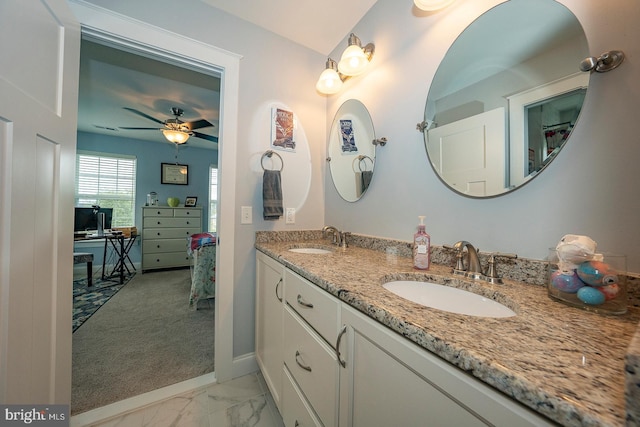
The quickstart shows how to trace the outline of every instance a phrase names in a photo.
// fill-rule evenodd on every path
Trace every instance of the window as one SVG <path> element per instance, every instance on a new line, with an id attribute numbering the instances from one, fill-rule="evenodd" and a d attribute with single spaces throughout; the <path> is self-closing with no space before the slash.
<path id="1" fill-rule="evenodd" d="M 135 226 L 135 199 L 136 177 L 136 157 L 107 153 L 78 152 L 77 153 L 76 171 L 75 206 L 80 207 L 88 207 L 95 205 L 105 208 L 113 208 L 112 227 Z"/>
<path id="2" fill-rule="evenodd" d="M 216 232 L 217 210 L 218 173 L 218 169 L 212 166 L 210 168 L 210 180 L 209 203 L 209 225 L 208 232 Z"/>

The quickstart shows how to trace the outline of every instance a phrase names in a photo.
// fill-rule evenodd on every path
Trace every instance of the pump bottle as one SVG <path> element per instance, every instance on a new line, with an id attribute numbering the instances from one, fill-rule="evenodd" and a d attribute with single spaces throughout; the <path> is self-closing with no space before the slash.
<path id="1" fill-rule="evenodd" d="M 413 258 L 414 268 L 422 270 L 428 270 L 430 267 L 430 235 L 426 233 L 425 229 L 424 220 L 425 216 L 419 216 L 420 223 L 418 226 L 417 231 L 414 235 L 413 250 Z"/>

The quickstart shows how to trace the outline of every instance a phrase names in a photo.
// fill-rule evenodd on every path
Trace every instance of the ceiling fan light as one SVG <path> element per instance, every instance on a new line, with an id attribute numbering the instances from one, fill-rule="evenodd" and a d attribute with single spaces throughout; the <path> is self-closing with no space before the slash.
<path id="1" fill-rule="evenodd" d="M 175 144 L 182 144 L 186 143 L 190 136 L 189 133 L 178 130 L 170 129 L 162 129 L 163 134 L 167 140 Z"/>

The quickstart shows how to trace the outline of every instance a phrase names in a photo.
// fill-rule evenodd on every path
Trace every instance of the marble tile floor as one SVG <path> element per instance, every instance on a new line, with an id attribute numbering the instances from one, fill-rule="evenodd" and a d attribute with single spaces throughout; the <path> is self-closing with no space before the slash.
<path id="1" fill-rule="evenodd" d="M 101 421 L 84 423 L 80 417 L 72 418 L 71 426 L 104 427 L 207 427 L 284 427 L 282 419 L 260 372 L 251 374 L 220 384 L 213 384 L 197 388 L 145 406 L 139 409 Z"/>

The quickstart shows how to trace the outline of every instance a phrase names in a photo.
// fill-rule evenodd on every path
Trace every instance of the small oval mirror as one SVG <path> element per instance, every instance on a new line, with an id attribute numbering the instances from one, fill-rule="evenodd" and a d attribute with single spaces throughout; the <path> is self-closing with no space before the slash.
<path id="1" fill-rule="evenodd" d="M 437 71 L 430 88 L 425 109 L 425 143 L 430 163 L 443 182 L 456 192 L 471 197 L 492 197 L 516 189 L 534 177 L 553 160 L 564 144 L 576 123 L 588 86 L 589 74 L 579 72 L 580 62 L 589 55 L 586 37 L 581 25 L 570 10 L 553 0 L 510 0 L 491 9 L 469 25 L 448 50 Z"/>
<path id="2" fill-rule="evenodd" d="M 344 102 L 336 113 L 331 127 L 328 147 L 331 176 L 335 187 L 342 198 L 349 202 L 354 202 L 360 199 L 367 190 L 373 175 L 375 163 L 375 146 L 373 142 L 375 135 L 372 120 L 366 107 L 359 100 L 351 99 Z"/>

